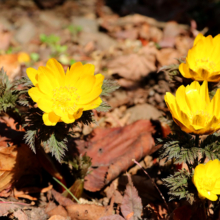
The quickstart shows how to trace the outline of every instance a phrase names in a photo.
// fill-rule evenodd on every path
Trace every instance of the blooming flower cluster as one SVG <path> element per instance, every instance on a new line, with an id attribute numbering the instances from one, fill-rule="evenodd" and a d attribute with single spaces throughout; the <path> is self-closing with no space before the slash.
<path id="1" fill-rule="evenodd" d="M 213 38 L 212 36 L 205 37 L 200 33 L 196 38 L 193 46 L 188 52 L 185 63 L 180 63 L 179 70 L 183 77 L 191 79 L 195 81 L 185 87 L 183 85 L 178 88 L 176 92 L 176 97 L 167 91 L 165 97 L 165 101 L 172 115 L 174 121 L 184 132 L 196 135 L 209 135 L 220 129 L 220 112 L 219 108 L 220 100 L 220 89 L 217 90 L 212 100 L 210 100 L 208 86 L 208 82 L 220 82 L 220 61 L 219 57 L 220 47 L 220 34 Z M 216 201 L 217 197 L 220 193 L 220 161 L 216 159 L 215 161 L 210 160 L 207 164 L 199 164 L 194 171 L 193 182 L 197 189 L 200 198 L 207 198 L 212 201 Z"/>
<path id="2" fill-rule="evenodd" d="M 44 112 L 43 117 L 44 124 L 48 126 L 55 126 L 59 122 L 63 122 L 68 124 L 73 122 L 78 119 L 82 116 L 83 111 L 91 110 L 97 108 L 102 102 L 101 98 L 99 97 L 102 91 L 102 87 L 104 76 L 101 74 L 94 75 L 94 71 L 95 69 L 94 65 L 88 64 L 83 65 L 82 63 L 78 62 L 72 65 L 65 73 L 63 67 L 59 62 L 52 58 L 47 62 L 46 67 L 41 66 L 38 70 L 31 68 L 27 68 L 27 74 L 29 78 L 32 82 L 34 86 L 28 91 L 29 95 L 41 110 Z"/>

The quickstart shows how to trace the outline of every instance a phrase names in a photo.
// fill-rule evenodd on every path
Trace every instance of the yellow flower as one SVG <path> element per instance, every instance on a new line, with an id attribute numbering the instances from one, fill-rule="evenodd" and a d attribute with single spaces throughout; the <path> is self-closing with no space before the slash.
<path id="1" fill-rule="evenodd" d="M 82 116 L 83 111 L 94 109 L 98 107 L 102 102 L 101 98 L 99 97 L 102 91 L 102 87 L 104 76 L 101 74 L 94 75 L 94 65 L 89 64 L 83 65 L 79 62 L 72 65 L 70 69 L 68 68 L 65 74 L 63 67 L 59 62 L 52 58 L 47 61 L 46 67 L 41 66 L 38 70 L 31 68 L 27 68 L 27 74 L 34 86 L 28 92 L 31 98 L 37 103 L 38 107 L 44 112 L 43 117 L 44 124 L 49 126 L 53 126 L 57 124 L 57 122 L 73 123 L 74 121 Z"/>
<path id="2" fill-rule="evenodd" d="M 204 37 L 200 32 L 196 38 L 193 46 L 188 52 L 188 54 L 186 58 L 186 63 L 181 63 L 179 67 L 179 70 L 182 75 L 186 78 L 190 78 L 194 80 L 201 81 L 207 80 L 208 81 L 212 82 L 216 82 L 220 81 L 220 64 L 219 60 L 220 46 L 220 34 L 213 38 L 212 37 L 211 35 Z"/>
<path id="3" fill-rule="evenodd" d="M 183 85 L 178 88 L 176 92 L 176 97 L 171 94 L 172 93 L 167 92 L 165 96 L 165 101 L 172 115 L 173 119 L 180 128 L 184 131 L 188 133 L 199 134 L 210 134 L 220 129 L 220 113 L 219 109 L 220 97 L 220 89 L 218 89 L 213 99 L 210 101 L 208 89 L 208 84 L 205 80 L 201 86 L 196 80 L 189 85 L 185 87 Z"/>
<path id="4" fill-rule="evenodd" d="M 205 199 L 206 198 L 212 201 L 216 201 L 218 197 L 216 196 L 220 194 L 220 161 L 217 159 L 213 160 L 211 160 L 205 164 L 199 164 L 195 169 L 193 178 L 193 182 L 196 187 L 198 191 L 198 194 L 201 199 Z"/>

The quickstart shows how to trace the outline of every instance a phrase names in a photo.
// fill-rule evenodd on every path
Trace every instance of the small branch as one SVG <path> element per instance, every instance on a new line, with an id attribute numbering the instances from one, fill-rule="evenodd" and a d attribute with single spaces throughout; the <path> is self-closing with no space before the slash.
<path id="1" fill-rule="evenodd" d="M 150 179 L 152 183 L 155 187 L 159 193 L 162 198 L 164 202 L 166 207 L 167 207 L 168 215 L 170 212 L 169 207 L 163 195 L 158 187 L 154 182 L 150 176 L 147 172 L 141 165 L 142 164 L 138 163 L 135 159 L 132 159 L 133 162 L 138 165 L 149 178 Z"/>

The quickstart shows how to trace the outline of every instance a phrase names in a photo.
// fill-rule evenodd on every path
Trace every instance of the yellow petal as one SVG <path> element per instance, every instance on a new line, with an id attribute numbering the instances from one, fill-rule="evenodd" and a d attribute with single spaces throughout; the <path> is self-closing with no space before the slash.
<path id="1" fill-rule="evenodd" d="M 194 42 L 194 47 L 196 45 L 198 41 L 205 38 L 202 33 L 199 33 L 195 39 Z"/>
<path id="2" fill-rule="evenodd" d="M 204 197 L 212 201 L 216 201 L 218 199 L 217 195 L 203 189 L 198 192 Z"/>
<path id="3" fill-rule="evenodd" d="M 208 88 L 208 82 L 206 81 L 205 80 L 200 88 L 200 95 L 203 100 L 205 100 L 205 103 L 208 105 L 210 102 L 210 100 Z"/>
<path id="4" fill-rule="evenodd" d="M 95 108 L 99 107 L 102 102 L 102 100 L 99 96 L 98 98 L 87 104 L 81 105 L 79 105 L 79 107 L 83 107 L 83 109 L 84 111 L 89 110 L 95 109 Z"/>
<path id="5" fill-rule="evenodd" d="M 85 109 L 81 108 L 72 116 L 76 119 L 78 119 L 82 116 L 83 112 L 83 110 Z"/>
<path id="6" fill-rule="evenodd" d="M 40 98 L 37 103 L 38 107 L 39 108 L 43 111 L 47 113 L 51 112 L 52 110 L 53 102 L 51 100 L 43 98 Z"/>
<path id="7" fill-rule="evenodd" d="M 43 116 L 43 120 L 45 125 L 50 126 L 55 126 L 60 119 L 61 118 L 54 113 L 52 112 L 48 113 L 44 113 Z"/>
<path id="8" fill-rule="evenodd" d="M 220 116 L 219 106 L 220 100 L 220 89 L 218 89 L 215 94 L 211 102 L 211 106 L 210 111 L 212 111 L 213 115 L 215 115 L 219 120 Z"/>
<path id="9" fill-rule="evenodd" d="M 75 121 L 75 117 L 73 115 L 65 114 L 61 117 L 61 119 L 62 121 L 67 124 L 73 123 Z"/>
<path id="10" fill-rule="evenodd" d="M 83 70 L 83 66 L 81 62 L 76 62 L 78 63 L 73 64 L 71 67 L 69 71 L 67 71 L 65 81 L 65 85 L 69 85 L 75 87 L 77 87 L 78 83 L 78 81 L 82 75 Z"/>
<path id="11" fill-rule="evenodd" d="M 28 91 L 29 96 L 33 99 L 34 102 L 36 102 L 41 98 L 47 98 L 47 96 L 39 90 L 39 89 L 38 85 L 37 87 L 33 87 L 30 89 Z"/>
<path id="12" fill-rule="evenodd" d="M 218 173 L 219 175 L 220 165 L 220 161 L 217 159 L 213 160 L 214 161 L 210 160 L 209 162 L 207 162 L 205 166 L 206 170 L 206 176 L 209 177 L 213 177 L 211 178 L 215 177 L 214 178 L 219 177 Z"/>
<path id="13" fill-rule="evenodd" d="M 84 75 L 84 77 L 81 77 L 79 81 L 78 80 L 78 84 L 77 86 L 78 90 L 77 91 L 79 95 L 80 93 L 80 96 L 86 95 L 91 92 L 95 84 L 96 78 L 94 76 L 88 75 Z"/>
<path id="14" fill-rule="evenodd" d="M 199 177 L 200 178 L 205 176 L 206 170 L 205 165 L 204 164 L 200 164 L 196 166 L 194 173 L 194 177 L 197 178 Z"/>
<path id="15" fill-rule="evenodd" d="M 50 83 L 51 85 L 54 89 L 59 87 L 62 86 L 59 81 L 60 77 L 61 76 L 57 73 L 59 72 L 53 71 L 47 67 L 40 66 L 42 67 L 39 67 L 38 71 L 48 79 L 44 81 L 47 83 Z"/>
<path id="16" fill-rule="evenodd" d="M 98 98 L 99 94 L 100 95 L 102 91 L 101 85 L 102 86 L 104 78 L 104 76 L 100 74 L 98 74 L 94 77 L 96 77 L 96 80 L 93 88 L 91 92 L 85 95 L 82 95 L 80 98 L 79 103 L 80 105 L 87 104 Z"/>
<path id="17" fill-rule="evenodd" d="M 42 92 L 45 94 L 46 94 L 51 97 L 53 96 L 53 90 L 55 89 L 51 83 L 50 80 L 46 74 L 42 73 L 39 76 L 38 82 L 39 88 L 41 91 Z"/>
<path id="18" fill-rule="evenodd" d="M 83 66 L 83 74 L 85 74 L 92 75 L 93 77 L 95 70 L 95 66 L 91 64 L 86 64 L 84 65 Z"/>
<path id="19" fill-rule="evenodd" d="M 36 69 L 29 67 L 28 69 L 27 67 L 26 73 L 27 71 L 27 75 L 33 84 L 35 86 L 38 82 L 38 71 Z"/>
<path id="20" fill-rule="evenodd" d="M 187 78 L 191 78 L 191 73 L 190 75 L 188 64 L 182 63 L 179 65 L 179 70 L 183 77 Z"/>
<path id="21" fill-rule="evenodd" d="M 183 85 L 179 87 L 176 92 L 176 101 L 181 111 L 182 111 L 187 114 L 191 113 L 190 112 L 190 110 L 186 102 L 185 95 L 186 97 L 186 91 L 184 86 Z"/>
<path id="22" fill-rule="evenodd" d="M 64 70 L 62 66 L 56 59 L 52 58 L 50 59 L 49 59 L 46 65 L 46 67 L 47 67 L 56 74 L 57 78 L 57 79 L 62 87 L 63 86 L 65 85 L 65 74 Z"/>

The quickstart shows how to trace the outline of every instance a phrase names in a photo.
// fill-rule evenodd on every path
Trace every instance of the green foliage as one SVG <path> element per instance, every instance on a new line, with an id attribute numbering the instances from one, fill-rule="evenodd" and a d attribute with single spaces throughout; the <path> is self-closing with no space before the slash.
<path id="1" fill-rule="evenodd" d="M 214 133 L 214 134 L 207 136 L 201 143 L 200 147 L 200 151 L 203 157 L 201 160 L 203 162 L 205 158 L 208 158 L 210 160 L 219 159 L 220 161 L 220 134 L 218 133 Z"/>
<path id="2" fill-rule="evenodd" d="M 67 28 L 70 32 L 71 33 L 75 35 L 76 35 L 80 32 L 82 31 L 82 27 L 80 26 L 73 25 L 69 25 Z"/>
<path id="3" fill-rule="evenodd" d="M 109 96 L 109 95 L 120 87 L 117 83 L 117 82 L 112 80 L 104 79 L 102 87 L 102 91 L 101 96 Z"/>
<path id="4" fill-rule="evenodd" d="M 49 35 L 48 36 L 44 34 L 40 34 L 40 41 L 43 43 L 50 45 L 56 44 L 60 42 L 60 37 L 53 34 Z"/>
<path id="5" fill-rule="evenodd" d="M 99 112 L 106 112 L 110 110 L 111 108 L 111 107 L 107 102 L 103 101 L 102 102 L 98 108 L 97 106 L 96 110 Z"/>
<path id="6" fill-rule="evenodd" d="M 4 111 L 5 112 L 9 111 L 10 110 L 15 110 L 16 106 L 16 102 L 18 99 L 18 93 L 13 87 L 12 82 L 11 84 L 6 73 L 5 71 L 4 73 L 3 67 L 0 71 L 0 112 Z"/>
<path id="7" fill-rule="evenodd" d="M 90 157 L 85 154 L 84 155 L 80 154 L 80 155 L 73 158 L 71 158 L 69 157 L 65 163 L 69 165 L 73 175 L 77 180 L 77 178 L 82 179 L 84 179 L 87 174 L 89 174 L 89 168 L 90 168 L 92 164 L 91 160 L 93 160 Z"/>
<path id="8" fill-rule="evenodd" d="M 158 143 L 163 144 L 163 148 L 162 146 L 160 153 L 160 157 L 161 159 L 166 158 L 166 161 L 171 159 L 175 159 L 176 164 L 180 163 L 184 163 L 193 164 L 195 159 L 198 157 L 198 153 L 199 149 L 196 145 L 195 140 L 192 136 L 184 132 L 179 131 L 181 132 L 177 134 L 170 134 L 164 139 L 157 139 Z"/>
<path id="9" fill-rule="evenodd" d="M 60 162 L 62 161 L 64 154 L 65 156 L 65 152 L 67 149 L 67 144 L 66 146 L 67 140 L 66 138 L 65 138 L 61 140 L 58 139 L 54 133 L 50 136 L 50 137 L 45 143 L 44 141 L 44 146 L 49 148 L 50 151 L 53 157 L 54 155 L 56 159 Z"/>
<path id="10" fill-rule="evenodd" d="M 40 56 L 39 55 L 38 53 L 31 53 L 30 56 L 33 61 L 37 62 L 38 61 Z"/>
<path id="11" fill-rule="evenodd" d="M 170 196 L 169 200 L 177 199 L 181 199 L 185 198 L 192 204 L 194 200 L 194 194 L 195 188 L 192 183 L 192 174 L 191 174 L 187 171 L 184 168 L 183 170 L 177 171 L 174 175 L 170 175 L 169 177 L 163 179 L 164 184 L 169 188 L 169 192 L 168 193 Z"/>
<path id="12" fill-rule="evenodd" d="M 48 35 L 42 34 L 41 33 L 40 38 L 41 42 L 46 44 L 47 45 L 51 48 L 52 54 L 53 56 L 57 56 L 63 53 L 67 50 L 67 46 L 65 45 L 60 45 L 60 37 L 52 34 L 47 36 Z"/>

